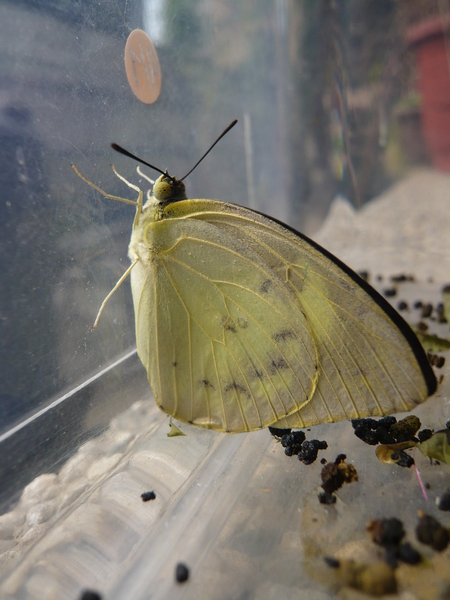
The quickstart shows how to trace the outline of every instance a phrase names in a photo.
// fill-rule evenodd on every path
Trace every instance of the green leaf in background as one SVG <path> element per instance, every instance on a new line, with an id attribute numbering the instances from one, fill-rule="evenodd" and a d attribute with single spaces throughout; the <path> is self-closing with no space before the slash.
<path id="1" fill-rule="evenodd" d="M 450 468 L 450 429 L 444 429 L 435 433 L 427 440 L 421 443 L 412 441 L 401 442 L 396 444 L 381 444 L 376 449 L 377 458 L 384 464 L 390 464 L 397 463 L 400 457 L 399 452 L 410 448 L 417 447 L 424 456 L 446 463 Z"/>
<path id="2" fill-rule="evenodd" d="M 417 445 L 418 449 L 426 456 L 446 463 L 450 467 L 450 429 L 445 429 L 437 432 L 430 438 L 424 442 Z"/>
<path id="3" fill-rule="evenodd" d="M 437 352 L 444 352 L 450 350 L 450 341 L 444 338 L 440 338 L 436 335 L 426 334 L 415 329 L 415 333 L 423 347 L 426 351 Z M 449 303 L 450 301 L 450 292 L 449 294 Z"/>

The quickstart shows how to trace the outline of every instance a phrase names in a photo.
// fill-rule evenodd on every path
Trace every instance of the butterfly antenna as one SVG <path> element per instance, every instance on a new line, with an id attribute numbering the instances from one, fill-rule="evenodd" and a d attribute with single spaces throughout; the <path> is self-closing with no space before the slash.
<path id="1" fill-rule="evenodd" d="M 112 143 L 111 146 L 114 150 L 118 152 L 145 165 L 162 174 L 163 175 L 168 175 L 168 174 L 160 169 L 138 157 L 115 143 Z"/>
<path id="2" fill-rule="evenodd" d="M 238 122 L 236 118 L 235 120 L 231 122 L 228 126 L 220 135 L 210 147 L 198 161 L 185 176 L 180 179 L 180 181 L 182 181 L 190 175 L 203 160 L 215 146 Z"/>

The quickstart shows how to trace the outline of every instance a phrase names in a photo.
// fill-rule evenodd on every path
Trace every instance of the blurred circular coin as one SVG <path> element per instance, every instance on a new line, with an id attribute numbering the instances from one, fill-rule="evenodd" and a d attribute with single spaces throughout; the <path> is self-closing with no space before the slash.
<path id="1" fill-rule="evenodd" d="M 161 86 L 161 73 L 160 66 L 157 54 L 152 42 L 148 36 L 143 30 L 135 29 L 130 34 L 127 40 L 125 48 L 125 68 L 128 81 L 131 88 L 135 96 L 142 102 L 146 104 L 151 104 L 155 102 L 160 94 Z"/>

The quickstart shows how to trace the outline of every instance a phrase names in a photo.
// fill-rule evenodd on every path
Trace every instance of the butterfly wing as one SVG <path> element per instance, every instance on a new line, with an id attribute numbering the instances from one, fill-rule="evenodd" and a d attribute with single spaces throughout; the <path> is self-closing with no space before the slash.
<path id="1" fill-rule="evenodd" d="M 312 241 L 275 220 L 241 207 L 205 200 L 177 202 L 168 207 L 167 216 L 182 220 L 201 221 L 218 229 L 217 240 L 221 244 L 222 235 L 239 240 L 240 244 L 278 276 L 277 286 L 273 290 L 272 305 L 278 309 L 273 315 L 265 314 L 263 320 L 275 327 L 271 331 L 273 337 L 279 315 L 287 316 L 278 301 L 278 295 L 287 288 L 296 298 L 298 307 L 294 312 L 305 315 L 318 357 L 318 380 L 311 401 L 305 403 L 303 395 L 299 410 L 273 422 L 276 427 L 302 427 L 327 421 L 381 415 L 408 410 L 425 399 L 436 390 L 436 379 L 419 342 L 407 324 L 381 296 L 340 261 Z M 243 272 L 235 275 L 235 281 L 247 287 L 248 275 Z M 220 261 L 212 260 L 209 267 L 220 269 Z M 309 354 L 302 347 L 298 351 L 301 356 Z M 257 334 L 248 344 L 258 344 Z M 208 276 L 215 277 L 212 271 Z"/>
<path id="2" fill-rule="evenodd" d="M 259 429 L 295 412 L 310 401 L 316 387 L 318 371 L 317 351 L 309 324 L 293 292 L 282 279 L 258 254 L 239 239 L 206 220 L 172 214 L 170 208 L 176 204 L 168 206 L 163 219 L 144 221 L 134 230 L 130 251 L 141 258 L 130 275 L 135 309 L 138 353 L 145 367 L 157 402 L 163 410 L 179 420 L 222 431 L 239 432 Z M 191 205 L 193 201 L 175 203 Z"/>

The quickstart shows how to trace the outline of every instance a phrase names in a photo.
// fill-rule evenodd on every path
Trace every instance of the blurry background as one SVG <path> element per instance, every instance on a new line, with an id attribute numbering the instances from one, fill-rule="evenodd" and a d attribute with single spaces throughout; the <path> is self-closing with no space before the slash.
<path id="1" fill-rule="evenodd" d="M 105 426 L 110 417 L 135 401 L 135 387 L 147 389 L 146 377 L 135 356 L 127 357 L 134 347 L 134 319 L 128 282 L 112 298 L 95 333 L 89 330 L 102 300 L 128 266 L 127 251 L 134 209 L 102 198 L 75 175 L 70 166 L 73 162 L 87 177 L 111 193 L 133 198 L 133 192 L 114 176 L 109 166 L 113 161 L 121 174 L 146 188 L 135 170 L 135 164 L 110 150 L 113 141 L 175 175 L 183 176 L 232 118 L 240 122 L 186 182 L 190 197 L 216 198 L 256 208 L 314 236 L 336 195 L 342 195 L 358 208 L 417 166 L 450 171 L 450 92 L 446 35 L 450 25 L 448 0 L 188 0 L 99 0 L 94 3 L 75 0 L 0 0 L 0 386 L 0 433 L 5 444 L 1 474 L 7 496 L 29 478 L 34 459 L 42 470 L 63 460 L 80 441 Z M 162 76 L 162 94 L 153 105 L 144 105 L 132 94 L 124 71 L 124 46 L 129 33 L 136 28 L 147 30 L 158 52 Z M 22 421 L 67 394 L 68 399 L 28 428 Z M 122 357 L 126 360 L 95 385 L 88 381 Z"/>

